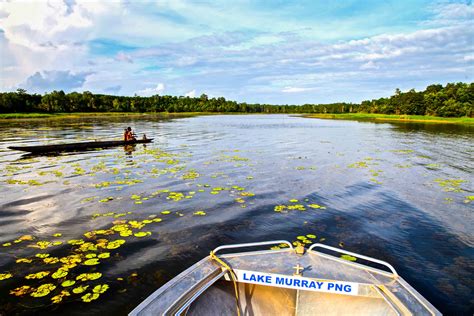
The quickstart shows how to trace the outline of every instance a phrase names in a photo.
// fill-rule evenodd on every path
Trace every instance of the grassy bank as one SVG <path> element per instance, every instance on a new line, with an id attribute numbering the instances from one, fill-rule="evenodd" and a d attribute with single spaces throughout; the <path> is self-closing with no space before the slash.
<path id="1" fill-rule="evenodd" d="M 465 124 L 474 125 L 474 118 L 465 117 L 461 117 L 451 118 L 430 116 L 414 115 L 394 115 L 380 114 L 358 113 L 347 113 L 343 114 L 308 114 L 303 116 L 309 118 L 329 119 L 352 120 L 380 121 L 408 122 L 416 122 L 435 123 L 458 124 Z"/>
<path id="2" fill-rule="evenodd" d="M 44 119 L 42 118 L 51 119 L 78 118 L 97 117 L 121 117 L 125 116 L 132 117 L 149 117 L 153 116 L 158 117 L 185 117 L 201 115 L 206 115 L 219 114 L 221 113 L 195 112 L 187 112 L 171 113 L 165 112 L 147 113 L 125 112 L 76 112 L 72 113 L 51 113 L 53 114 L 45 113 L 8 113 L 0 114 L 0 120 L 17 119 Z"/>
<path id="3" fill-rule="evenodd" d="M 67 119 L 95 117 L 161 117 L 165 118 L 176 117 L 187 117 L 203 115 L 235 115 L 258 114 L 263 114 L 265 113 L 217 112 L 155 112 L 138 113 L 134 112 L 76 112 L 72 113 L 12 113 L 0 114 L 0 120 L 21 119 Z M 343 114 L 304 114 L 303 117 L 311 118 L 328 119 L 353 120 L 378 121 L 413 122 L 439 123 L 456 124 L 463 124 L 474 125 L 474 118 L 464 117 L 451 118 L 430 116 L 414 115 L 392 115 L 380 114 L 358 113 L 347 113 Z"/>

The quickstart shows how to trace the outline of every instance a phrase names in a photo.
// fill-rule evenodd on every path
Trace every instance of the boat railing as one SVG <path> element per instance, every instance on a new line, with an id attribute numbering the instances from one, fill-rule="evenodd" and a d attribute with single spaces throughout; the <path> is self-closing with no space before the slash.
<path id="1" fill-rule="evenodd" d="M 336 252 L 352 256 L 358 258 L 363 259 L 367 261 L 379 264 L 388 268 L 392 273 L 394 277 L 398 277 L 398 273 L 397 272 L 393 266 L 387 262 L 367 256 L 337 248 L 326 245 L 319 243 L 315 243 L 308 248 L 308 251 L 312 251 L 315 248 L 323 248 Z M 348 261 L 346 262 L 349 264 L 352 262 Z"/>
<path id="2" fill-rule="evenodd" d="M 240 248 L 255 247 L 269 245 L 280 244 L 284 244 L 288 245 L 289 249 L 293 249 L 293 245 L 289 242 L 285 240 L 277 240 L 273 241 L 257 242 L 251 243 L 247 243 L 228 245 L 223 245 L 218 247 L 213 250 L 214 255 L 215 254 L 219 251 L 225 249 L 231 249 Z"/>

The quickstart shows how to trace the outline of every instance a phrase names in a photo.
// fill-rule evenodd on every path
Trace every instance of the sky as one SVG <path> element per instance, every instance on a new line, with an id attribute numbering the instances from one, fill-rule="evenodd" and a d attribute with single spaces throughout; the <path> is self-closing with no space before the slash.
<path id="1" fill-rule="evenodd" d="M 133 96 L 172 95 L 223 97 L 241 102 L 279 104 L 353 102 L 389 96 L 398 88 L 404 91 L 411 89 L 422 90 L 431 83 L 474 82 L 474 6 L 472 1 L 379 0 L 303 1 L 243 1 L 125 0 L 121 1 L 47 0 L 14 1 L 0 0 L 0 91 L 14 91 L 20 87 L 31 93 L 42 93 L 58 90 Z"/>

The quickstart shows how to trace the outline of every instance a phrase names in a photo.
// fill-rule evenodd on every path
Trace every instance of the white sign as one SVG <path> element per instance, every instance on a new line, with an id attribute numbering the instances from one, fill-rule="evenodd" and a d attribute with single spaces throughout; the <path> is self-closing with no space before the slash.
<path id="1" fill-rule="evenodd" d="M 274 274 L 252 271 L 235 269 L 234 272 L 239 282 L 263 285 L 293 289 L 314 291 L 348 295 L 358 295 L 358 283 L 337 281 L 325 281 L 312 279 L 299 276 L 290 276 L 278 274 Z"/>

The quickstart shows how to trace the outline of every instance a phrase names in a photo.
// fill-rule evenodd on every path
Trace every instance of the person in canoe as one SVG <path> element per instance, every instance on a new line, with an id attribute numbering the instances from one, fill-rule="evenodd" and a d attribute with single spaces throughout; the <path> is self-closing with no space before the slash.
<path id="1" fill-rule="evenodd" d="M 125 129 L 124 134 L 124 141 L 129 141 L 136 140 L 135 134 L 132 131 L 131 127 L 129 127 Z"/>

